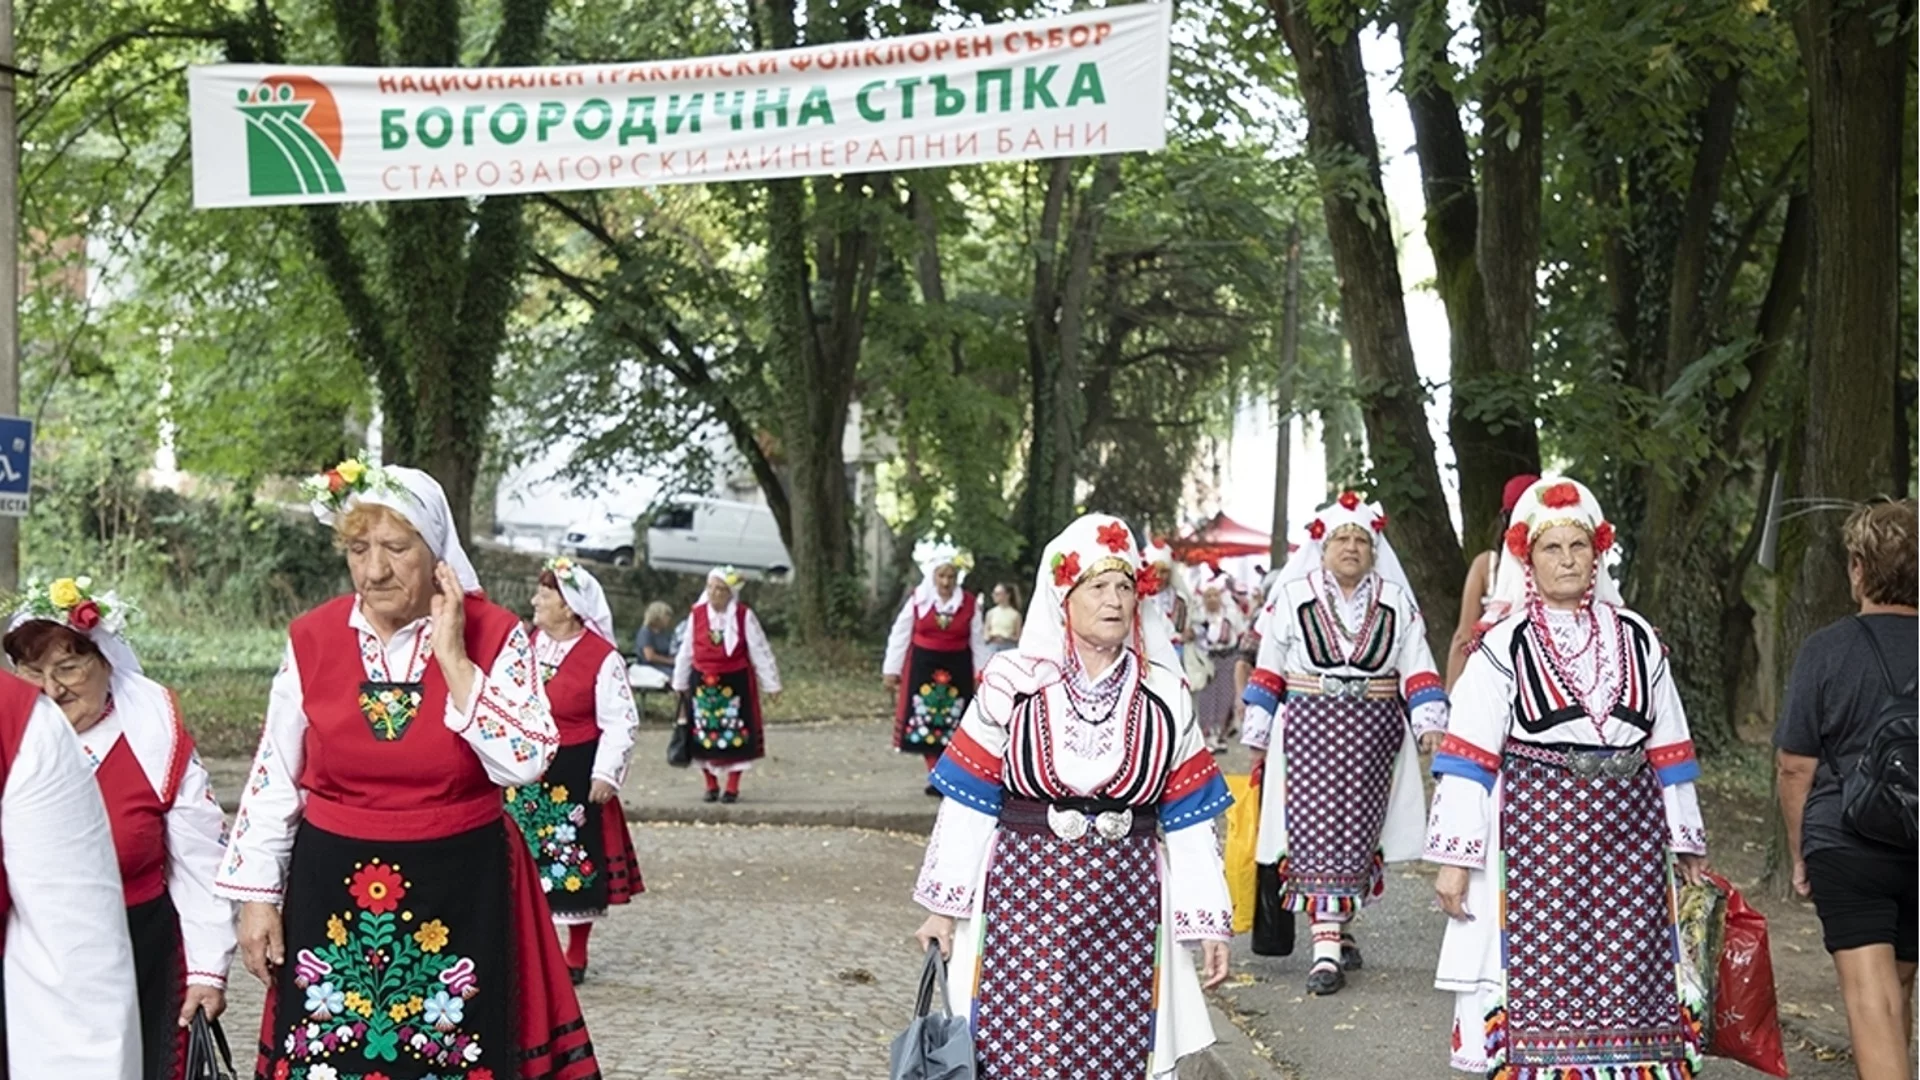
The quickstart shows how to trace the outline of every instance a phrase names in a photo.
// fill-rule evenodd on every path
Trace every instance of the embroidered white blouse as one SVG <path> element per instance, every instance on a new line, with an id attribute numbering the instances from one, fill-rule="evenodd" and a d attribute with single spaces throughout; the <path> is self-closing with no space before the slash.
<path id="1" fill-rule="evenodd" d="M 225 818 L 212 789 L 209 775 L 195 748 L 188 761 L 166 816 L 167 891 L 177 910 L 182 929 L 188 984 L 224 988 L 236 944 L 232 902 L 214 893 L 213 883 L 225 850 Z M 90 770 L 97 770 L 117 744 L 125 740 L 157 794 L 165 794 L 175 729 L 171 700 L 163 688 L 142 677 L 115 674 L 114 711 L 88 730 L 74 736 Z"/>
<path id="2" fill-rule="evenodd" d="M 883 661 L 882 675 L 898 676 L 903 674 L 915 624 L 923 608 L 917 592 L 902 608 L 892 624 Z M 973 668 L 976 675 L 983 670 L 987 661 L 992 655 L 987 645 L 982 607 L 985 603 L 977 598 L 970 623 L 969 637 Z M 950 614 L 958 609 L 962 591 L 956 588 L 950 605 L 935 605 Z"/>
<path id="3" fill-rule="evenodd" d="M 620 788 L 626 777 L 639 719 L 623 657 L 616 649 L 605 657 L 595 677 L 596 720 L 601 733 L 592 768 L 592 777 Z M 586 634 L 558 642 L 542 634 L 534 640 L 535 658 L 542 672 L 556 671 Z"/>
<path id="4" fill-rule="evenodd" d="M 749 608 L 745 614 L 745 642 L 760 692 L 779 693 L 782 687 L 777 663 L 766 635 L 755 613 Z M 684 692 L 690 688 L 693 656 L 693 624 L 689 620 L 688 631 L 682 638 L 676 654 L 671 686 L 675 691 Z M 731 605 L 725 612 L 710 612 L 709 618 L 712 625 L 721 627 L 729 639 L 726 643 L 730 654 L 739 644 L 731 640 L 734 615 Z"/>
<path id="5" fill-rule="evenodd" d="M 214 886 L 216 894 L 238 901 L 281 901 L 287 864 L 305 797 L 297 784 L 304 762 L 304 738 L 307 726 L 302 686 L 291 642 L 273 682 L 260 746 L 234 823 L 227 855 Z M 530 641 L 524 629 L 516 625 L 488 671 L 478 673 L 471 703 L 447 702 L 444 724 L 464 739 L 480 759 L 489 778 L 503 787 L 536 783 L 545 773 L 559 742 L 545 695 L 537 685 Z M 368 680 L 409 682 L 421 680 L 431 662 L 432 618 L 426 617 L 402 627 L 383 645 L 357 603 L 350 608 L 349 623 L 360 640 L 363 667 Z M 482 711 L 504 723 L 473 721 Z"/>
<path id="6" fill-rule="evenodd" d="M 116 851 L 102 797 L 60 708 L 44 697 L 37 699 L 0 797 L 0 847 L 12 909 L 5 928 L 4 971 L 9 1065 L 15 1077 L 134 1080 L 140 1076 L 140 1040 L 132 955 Z"/>

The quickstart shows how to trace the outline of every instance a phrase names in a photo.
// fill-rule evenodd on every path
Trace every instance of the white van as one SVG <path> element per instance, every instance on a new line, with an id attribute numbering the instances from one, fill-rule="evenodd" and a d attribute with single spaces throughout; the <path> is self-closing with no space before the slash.
<path id="1" fill-rule="evenodd" d="M 678 496 L 656 511 L 647 532 L 647 564 L 657 570 L 704 575 L 715 566 L 732 565 L 750 579 L 783 578 L 791 569 L 791 559 L 782 541 L 772 511 L 765 506 L 698 496 Z"/>

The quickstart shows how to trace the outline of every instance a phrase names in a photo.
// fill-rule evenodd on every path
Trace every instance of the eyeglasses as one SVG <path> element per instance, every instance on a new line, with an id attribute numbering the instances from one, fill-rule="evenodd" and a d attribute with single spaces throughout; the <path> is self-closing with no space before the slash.
<path id="1" fill-rule="evenodd" d="M 28 681 L 44 684 L 49 680 L 67 688 L 73 688 L 89 674 L 92 668 L 92 657 L 78 657 L 65 660 L 46 669 L 30 666 L 18 666 L 17 671 L 20 677 Z"/>

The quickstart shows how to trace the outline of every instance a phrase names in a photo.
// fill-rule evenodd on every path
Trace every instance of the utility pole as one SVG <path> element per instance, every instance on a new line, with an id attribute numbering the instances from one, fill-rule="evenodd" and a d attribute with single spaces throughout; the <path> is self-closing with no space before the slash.
<path id="1" fill-rule="evenodd" d="M 19 152 L 16 119 L 17 68 L 14 49 L 13 0 L 0 0 L 0 416 L 19 415 L 20 355 L 19 312 L 21 291 L 19 270 L 20 228 L 18 188 Z M 20 551 L 20 518 L 0 515 L 0 593 L 11 595 L 19 589 Z"/>

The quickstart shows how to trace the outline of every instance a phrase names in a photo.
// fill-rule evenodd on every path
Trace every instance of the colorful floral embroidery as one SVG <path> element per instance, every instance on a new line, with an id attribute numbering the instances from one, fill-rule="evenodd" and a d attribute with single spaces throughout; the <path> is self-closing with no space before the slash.
<path id="1" fill-rule="evenodd" d="M 1118 552 L 1131 549 L 1133 545 L 1133 539 L 1126 526 L 1117 522 L 1109 522 L 1098 527 L 1096 531 L 1096 542 L 1106 547 L 1109 552 Z"/>
<path id="2" fill-rule="evenodd" d="M 1052 568 L 1055 585 L 1061 588 L 1068 588 L 1077 582 L 1080 574 L 1080 560 L 1077 552 L 1055 553 L 1052 562 Z"/>
<path id="3" fill-rule="evenodd" d="M 407 930 L 414 913 L 396 911 L 410 888 L 399 866 L 375 860 L 359 865 L 345 884 L 356 908 L 328 916 L 325 945 L 297 950 L 294 984 L 302 993 L 306 1020 L 287 1034 L 282 1048 L 289 1058 L 276 1063 L 273 1075 L 284 1080 L 371 1080 L 380 1073 L 348 1073 L 323 1060 L 356 1049 L 367 1062 L 397 1062 L 402 1051 L 438 1070 L 462 1070 L 478 1062 L 482 1055 L 478 1037 L 461 1030 L 467 1002 L 480 992 L 471 961 L 448 950 L 453 931 L 437 918 Z M 484 1069 L 464 1073 L 468 1080 L 487 1080 Z"/>
<path id="4" fill-rule="evenodd" d="M 399 740 L 408 729 L 423 703 L 424 695 L 420 683 L 367 682 L 362 685 L 359 697 L 360 707 L 376 739 L 390 742 Z"/>
<path id="5" fill-rule="evenodd" d="M 944 670 L 936 670 L 929 681 L 920 685 L 911 699 L 912 712 L 901 740 L 903 748 L 937 749 L 944 745 L 964 712 L 966 701 L 953 686 L 950 673 Z"/>
<path id="6" fill-rule="evenodd" d="M 742 703 L 730 687 L 721 684 L 716 677 L 709 675 L 693 694 L 693 733 L 701 748 L 711 751 L 740 750 L 747 745 L 748 729 L 742 710 Z"/>
<path id="7" fill-rule="evenodd" d="M 542 891 L 576 891 L 592 886 L 598 875 L 598 868 L 593 864 L 581 839 L 581 832 L 587 822 L 587 808 L 583 803 L 572 801 L 567 786 L 542 784 L 510 789 L 506 792 L 507 808 L 529 845 L 537 867 Z"/>

